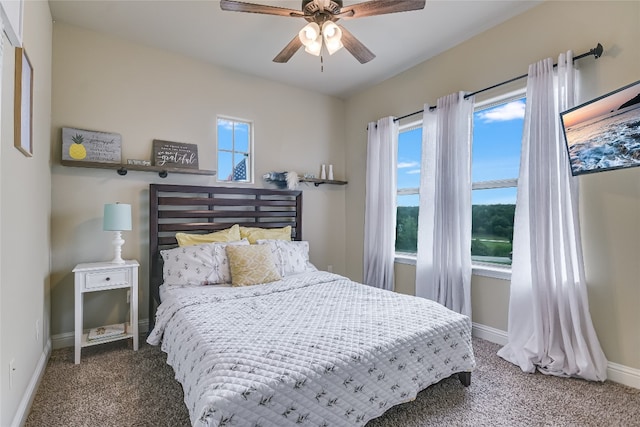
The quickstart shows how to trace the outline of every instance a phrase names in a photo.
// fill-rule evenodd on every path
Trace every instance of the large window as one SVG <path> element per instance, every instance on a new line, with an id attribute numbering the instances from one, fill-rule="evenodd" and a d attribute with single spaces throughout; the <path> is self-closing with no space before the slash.
<path id="1" fill-rule="evenodd" d="M 474 116 L 472 154 L 472 231 L 471 252 L 474 265 L 498 265 L 509 266 L 511 261 L 513 234 L 513 227 L 520 159 L 520 152 L 525 106 L 524 92 L 520 91 L 476 105 Z M 422 133 L 422 121 L 400 126 L 398 144 L 396 250 L 397 255 L 415 255 L 417 251 L 417 239 Z"/>
<path id="2" fill-rule="evenodd" d="M 495 101 L 477 105 L 474 116 L 472 155 L 472 237 L 471 248 L 473 263 L 511 265 L 513 227 L 520 159 L 520 152 L 525 106 L 525 98 L 519 93 Z"/>
<path id="3" fill-rule="evenodd" d="M 217 178 L 218 182 L 238 182 L 253 183 L 252 170 L 252 159 L 253 137 L 252 122 L 244 120 L 218 117 L 217 122 Z"/>
<path id="4" fill-rule="evenodd" d="M 420 172 L 422 141 L 422 121 L 400 126 L 398 142 L 397 187 L 397 212 L 396 235 L 396 252 L 411 254 L 416 254 L 417 248 L 417 235 L 419 200 Z"/>

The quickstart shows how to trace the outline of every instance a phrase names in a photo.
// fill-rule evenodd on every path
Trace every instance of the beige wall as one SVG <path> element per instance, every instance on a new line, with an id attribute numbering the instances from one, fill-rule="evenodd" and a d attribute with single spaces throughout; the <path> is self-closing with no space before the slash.
<path id="1" fill-rule="evenodd" d="M 123 158 L 149 159 L 153 138 L 198 144 L 200 169 L 215 169 L 215 119 L 218 114 L 254 121 L 256 186 L 263 186 L 261 175 L 269 171 L 319 172 L 320 163 L 333 163 L 336 178 L 344 178 L 344 101 L 242 74 L 164 51 L 150 48 L 56 22 L 54 29 L 52 140 L 52 156 L 54 163 L 52 174 L 52 334 L 70 334 L 73 330 L 73 279 L 71 271 L 77 263 L 104 260 L 113 258 L 112 235 L 102 231 L 103 204 L 118 201 L 132 204 L 134 220 L 132 231 L 124 233 L 123 257 L 141 261 L 140 284 L 140 319 L 147 319 L 148 277 L 148 187 L 150 183 L 217 185 L 214 177 L 171 174 L 165 180 L 150 172 L 131 172 L 122 178 L 112 170 L 60 167 L 61 126 L 121 133 Z M 310 241 L 311 261 L 322 269 L 332 264 L 336 272 L 345 272 L 345 189 L 341 186 L 315 186 L 304 184 L 303 238 Z M 118 320 L 126 309 L 122 296 L 96 293 L 86 297 L 85 327 Z"/>
<path id="2" fill-rule="evenodd" d="M 424 103 L 435 103 L 438 97 L 460 90 L 474 91 L 527 72 L 528 64 L 549 56 L 556 57 L 562 50 L 571 49 L 577 54 L 587 51 L 600 42 L 605 48 L 605 55 L 598 60 L 584 59 L 580 61 L 583 79 L 582 101 L 588 100 L 640 79 L 640 50 L 637 45 L 640 35 L 640 2 L 597 1 L 575 2 L 548 1 L 442 54 L 349 99 L 346 105 L 347 168 L 350 182 L 347 190 L 347 272 L 350 277 L 361 281 L 362 273 L 366 137 L 365 127 L 369 122 L 388 115 L 398 116 L 422 109 Z M 636 309 L 640 301 L 640 168 L 582 176 L 581 210 L 583 241 L 591 313 L 600 341 L 609 360 L 636 369 L 640 368 L 640 335 L 636 332 L 640 321 L 640 310 Z M 507 330 L 509 282 L 474 276 L 472 284 L 473 321 L 502 330 Z M 412 266 L 396 265 L 397 290 L 407 293 L 414 292 L 415 270 Z M 498 95 L 498 90 L 485 96 Z"/>
<path id="3" fill-rule="evenodd" d="M 49 346 L 49 301 L 50 231 L 49 220 L 51 193 L 49 145 L 51 105 L 51 79 L 52 31 L 51 16 L 47 2 L 25 2 L 23 45 L 33 66 L 33 157 L 27 158 L 14 147 L 13 125 L 14 121 L 13 111 L 15 51 L 4 35 L 4 49 L 2 69 L 2 98 L 0 160 L 0 239 L 0 360 L 0 425 L 9 426 L 21 416 L 18 412 L 36 371 L 44 367 Z M 11 360 L 15 360 L 15 368 L 13 386 L 9 383 L 8 367 Z"/>

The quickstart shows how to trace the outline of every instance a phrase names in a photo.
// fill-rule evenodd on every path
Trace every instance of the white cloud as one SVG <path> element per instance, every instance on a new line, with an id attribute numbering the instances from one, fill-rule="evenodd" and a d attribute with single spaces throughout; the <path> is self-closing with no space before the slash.
<path id="1" fill-rule="evenodd" d="M 524 118 L 525 112 L 525 103 L 522 101 L 514 101 L 497 108 L 493 108 L 478 114 L 479 118 L 486 123 L 493 122 L 514 120 Z"/>
<path id="2" fill-rule="evenodd" d="M 221 127 L 227 130 L 233 130 L 233 122 L 231 121 L 226 120 L 222 119 L 219 119 L 218 121 L 218 125 L 219 129 Z"/>
<path id="3" fill-rule="evenodd" d="M 420 169 L 412 169 L 414 170 L 407 171 L 406 174 L 420 174 Z"/>
<path id="4" fill-rule="evenodd" d="M 398 162 L 397 167 L 399 169 L 416 167 L 419 166 L 419 163 L 415 161 L 410 161 L 412 162 Z"/>

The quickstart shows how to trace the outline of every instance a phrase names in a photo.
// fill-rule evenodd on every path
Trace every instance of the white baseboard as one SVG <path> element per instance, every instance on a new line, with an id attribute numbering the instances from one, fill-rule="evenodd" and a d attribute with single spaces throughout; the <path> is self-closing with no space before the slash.
<path id="1" fill-rule="evenodd" d="M 68 347 L 73 347 L 75 343 L 74 341 L 75 337 L 74 332 L 68 332 L 64 333 L 58 334 L 52 336 L 51 338 L 53 349 L 58 349 Z M 139 334 L 148 333 L 149 323 L 148 319 L 142 319 L 138 321 Z"/>
<path id="2" fill-rule="evenodd" d="M 607 379 L 611 381 L 635 388 L 640 389 L 640 370 L 632 368 L 612 362 L 608 362 L 607 371 Z M 474 336 L 497 344 L 504 345 L 508 342 L 508 335 L 506 331 L 504 331 L 474 322 L 472 326 L 472 335 Z"/>
<path id="3" fill-rule="evenodd" d="M 608 380 L 629 386 L 635 388 L 640 389 L 640 370 L 632 368 L 612 362 L 608 362 L 607 372 L 607 376 Z"/>
<path id="4" fill-rule="evenodd" d="M 506 331 L 501 330 L 488 326 L 473 322 L 472 327 L 472 335 L 479 338 L 498 344 L 502 345 L 506 345 L 508 341 L 508 336 Z"/>
<path id="5" fill-rule="evenodd" d="M 35 370 L 32 376 L 19 405 L 11 425 L 13 427 L 18 427 L 24 425 L 28 416 L 31 406 L 41 380 L 44 374 L 45 370 L 51 351 L 52 345 L 51 340 L 48 340 L 38 362 Z"/>

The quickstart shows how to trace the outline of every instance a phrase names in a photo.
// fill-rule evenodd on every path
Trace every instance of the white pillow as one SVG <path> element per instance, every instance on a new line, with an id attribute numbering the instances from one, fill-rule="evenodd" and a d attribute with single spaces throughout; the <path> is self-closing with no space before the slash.
<path id="1" fill-rule="evenodd" d="M 213 268 L 213 249 L 212 244 L 203 244 L 159 251 L 164 261 L 163 266 L 163 280 L 165 284 L 180 285 L 184 284 L 195 285 L 204 285 L 208 284 L 208 277 L 211 273 Z"/>
<path id="2" fill-rule="evenodd" d="M 266 240 L 258 240 L 257 244 L 264 244 L 270 246 L 277 267 L 282 277 L 294 274 L 317 271 L 317 268 L 310 263 L 309 258 L 309 243 L 305 241 Z"/>
<path id="3" fill-rule="evenodd" d="M 237 242 L 211 243 L 174 248 L 160 251 L 162 257 L 164 261 L 163 268 L 163 278 L 165 284 L 180 285 L 186 284 L 191 285 L 204 285 L 226 283 L 231 283 L 228 262 L 224 248 L 228 245 L 249 245 L 248 241 L 245 239 Z M 224 258 L 216 255 L 221 247 Z"/>

